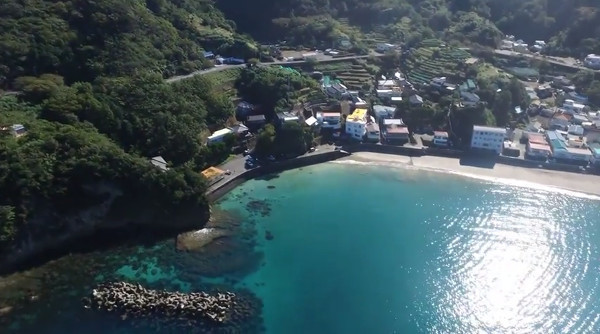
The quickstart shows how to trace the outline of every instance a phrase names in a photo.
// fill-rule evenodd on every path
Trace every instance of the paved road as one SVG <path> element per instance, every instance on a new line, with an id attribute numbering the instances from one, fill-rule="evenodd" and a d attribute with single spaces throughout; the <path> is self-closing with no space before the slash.
<path id="1" fill-rule="evenodd" d="M 584 66 L 577 64 L 575 59 L 571 58 L 565 58 L 548 56 L 544 56 L 536 54 L 522 53 L 517 52 L 508 50 L 497 50 L 493 51 L 497 54 L 512 57 L 523 57 L 540 60 L 559 65 L 576 69 L 585 70 L 589 70 L 599 72 L 598 70 L 593 70 Z"/>
<path id="2" fill-rule="evenodd" d="M 199 75 L 203 75 L 214 72 L 222 71 L 227 69 L 243 67 L 247 64 L 241 64 L 239 65 L 218 65 L 214 67 L 207 69 L 196 71 L 192 73 L 186 75 L 176 76 L 166 79 L 166 82 L 170 83 L 193 77 Z M 378 53 L 371 51 L 369 55 L 358 55 L 345 57 L 341 57 L 335 58 L 328 56 L 322 56 L 322 58 L 317 58 L 317 62 L 320 63 L 334 62 L 347 60 L 358 59 L 362 59 L 370 57 L 370 56 L 379 57 L 383 56 L 385 54 Z M 259 63 L 259 66 L 275 66 L 273 65 L 281 66 L 286 65 L 301 64 L 306 62 L 305 60 L 295 61 L 285 61 L 275 60 L 277 61 L 266 63 Z"/>
<path id="3" fill-rule="evenodd" d="M 224 178 L 212 185 L 208 190 L 209 192 L 219 187 L 223 184 L 247 170 L 245 164 L 246 158 L 240 154 L 224 163 L 218 166 L 218 168 L 224 171 L 231 171 L 230 175 L 224 175 Z M 321 145 L 313 152 L 308 152 L 302 156 L 322 154 L 328 152 L 334 151 L 336 146 L 334 145 Z"/>

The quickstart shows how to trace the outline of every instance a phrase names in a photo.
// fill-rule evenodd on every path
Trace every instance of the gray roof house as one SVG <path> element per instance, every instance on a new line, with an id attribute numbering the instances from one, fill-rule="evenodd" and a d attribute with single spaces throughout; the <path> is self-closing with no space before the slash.
<path id="1" fill-rule="evenodd" d="M 150 163 L 163 171 L 166 171 L 170 169 L 167 167 L 167 163 L 163 157 L 161 156 L 156 156 L 150 159 Z"/>

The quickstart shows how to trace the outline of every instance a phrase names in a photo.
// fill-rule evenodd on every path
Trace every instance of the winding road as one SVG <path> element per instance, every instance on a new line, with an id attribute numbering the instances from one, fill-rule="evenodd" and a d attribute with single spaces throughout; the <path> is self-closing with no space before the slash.
<path id="1" fill-rule="evenodd" d="M 202 70 L 196 71 L 186 75 L 174 76 L 166 79 L 166 82 L 170 83 L 193 77 L 199 75 L 204 75 L 210 73 L 226 70 L 227 69 L 244 67 L 247 64 L 241 64 L 237 65 L 217 65 L 214 67 Z M 372 56 L 376 57 L 380 57 L 385 54 L 378 53 L 372 50 L 368 55 L 357 55 L 344 57 L 340 57 L 334 58 L 330 56 L 320 55 L 321 57 L 316 60 L 319 63 L 335 62 L 356 59 L 362 59 L 367 58 Z M 295 61 L 283 61 L 277 60 L 273 62 L 263 63 L 259 63 L 258 66 L 272 66 L 276 65 L 278 66 L 300 64 L 307 62 L 305 60 Z"/>
<path id="2" fill-rule="evenodd" d="M 539 60 L 558 65 L 575 69 L 583 70 L 587 70 L 596 72 L 600 72 L 599 70 L 594 70 L 584 66 L 577 64 L 575 59 L 571 58 L 566 58 L 549 56 L 545 56 L 536 54 L 523 53 L 507 50 L 503 50 L 497 49 L 493 51 L 495 54 L 504 56 L 513 57 L 522 57 Z"/>

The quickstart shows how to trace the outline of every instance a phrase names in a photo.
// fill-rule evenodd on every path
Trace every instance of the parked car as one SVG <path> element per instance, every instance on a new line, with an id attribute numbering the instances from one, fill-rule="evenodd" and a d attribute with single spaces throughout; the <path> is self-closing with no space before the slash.
<path id="1" fill-rule="evenodd" d="M 246 149 L 245 151 L 244 149 L 243 156 L 247 156 L 251 154 L 252 152 L 252 150 L 248 149 Z"/>
<path id="2" fill-rule="evenodd" d="M 276 160 L 274 156 L 273 155 L 269 155 L 267 158 L 269 161 L 274 162 Z"/>

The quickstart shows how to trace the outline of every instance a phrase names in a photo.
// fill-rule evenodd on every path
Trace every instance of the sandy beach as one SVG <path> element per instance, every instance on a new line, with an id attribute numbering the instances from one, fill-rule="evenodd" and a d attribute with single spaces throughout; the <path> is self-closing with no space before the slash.
<path id="1" fill-rule="evenodd" d="M 466 165 L 461 165 L 459 159 L 433 156 L 411 157 L 398 155 L 366 152 L 357 152 L 343 160 L 367 163 L 376 163 L 403 166 L 456 174 L 485 180 L 505 183 L 513 185 L 552 189 L 561 189 L 600 197 L 600 176 L 567 172 L 513 166 L 496 163 L 491 168 Z"/>

